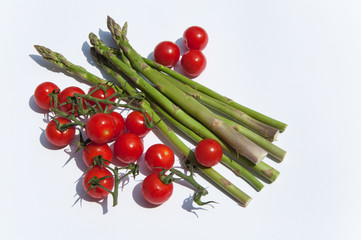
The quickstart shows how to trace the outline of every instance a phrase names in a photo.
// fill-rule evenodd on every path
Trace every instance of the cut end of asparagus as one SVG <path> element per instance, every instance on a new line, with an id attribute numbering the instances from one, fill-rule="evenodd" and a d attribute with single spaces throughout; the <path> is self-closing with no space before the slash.
<path id="1" fill-rule="evenodd" d="M 263 169 L 262 172 L 265 176 L 267 176 L 268 179 L 273 182 L 277 179 L 280 173 L 281 172 L 279 172 L 276 170 L 272 168 L 268 169 Z"/>
<path id="2" fill-rule="evenodd" d="M 252 198 L 251 197 L 249 198 L 243 203 L 239 203 L 239 205 L 243 207 L 247 207 L 250 202 L 251 202 Z"/>
<path id="3" fill-rule="evenodd" d="M 280 131 L 279 130 L 277 131 L 276 132 L 271 140 L 272 141 L 277 141 L 278 139 L 278 138 Z"/>

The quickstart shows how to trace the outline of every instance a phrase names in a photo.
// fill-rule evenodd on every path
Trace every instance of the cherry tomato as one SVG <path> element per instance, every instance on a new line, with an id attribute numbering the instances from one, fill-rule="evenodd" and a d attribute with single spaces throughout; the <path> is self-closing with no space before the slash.
<path id="1" fill-rule="evenodd" d="M 58 96 L 59 104 L 59 109 L 64 112 L 66 113 L 70 113 L 71 112 L 73 107 L 71 103 L 60 105 L 61 104 L 65 103 L 69 100 L 66 98 L 75 96 L 74 95 L 74 93 L 85 94 L 85 92 L 81 89 L 79 87 L 73 86 L 71 86 L 64 89 L 60 92 Z M 75 107 L 75 111 L 74 114 L 78 113 L 76 111 L 77 107 Z M 83 106 L 86 107 L 85 103 L 84 102 Z"/>
<path id="2" fill-rule="evenodd" d="M 51 82 L 42 82 L 44 83 L 39 84 L 35 90 L 34 94 L 34 98 L 36 103 L 40 108 L 45 110 L 49 110 L 51 106 L 50 107 L 51 97 L 48 95 L 51 93 L 55 90 L 59 91 L 59 90 L 58 86 Z"/>
<path id="3" fill-rule="evenodd" d="M 114 143 L 114 156 L 120 161 L 124 163 L 132 163 L 137 161 L 142 155 L 144 150 L 144 146 L 142 140 L 136 135 L 132 133 L 124 133 L 117 138 Z"/>
<path id="4" fill-rule="evenodd" d="M 135 134 L 141 138 L 145 137 L 150 131 L 151 129 L 146 127 L 146 122 L 144 116 L 141 112 L 137 111 L 132 111 L 127 117 L 125 121 L 125 124 L 127 131 Z M 148 118 L 149 121 L 152 121 L 151 120 L 148 114 L 146 114 Z"/>
<path id="5" fill-rule="evenodd" d="M 59 131 L 61 130 L 57 129 L 57 125 L 55 121 L 51 120 L 48 124 L 45 131 L 46 137 L 50 143 L 56 146 L 60 147 L 64 147 L 68 145 L 71 142 L 75 135 L 75 127 L 71 127 L 64 131 Z M 56 118 L 56 120 L 60 122 L 62 124 L 71 122 L 70 120 L 60 117 Z"/>
<path id="6" fill-rule="evenodd" d="M 156 62 L 157 62 L 167 67 L 171 68 L 175 66 L 175 65 L 178 61 L 180 57 L 180 51 L 178 47 L 175 43 L 168 41 L 165 41 L 161 42 L 155 47 L 153 55 Z"/>
<path id="7" fill-rule="evenodd" d="M 114 94 L 115 94 L 115 90 L 112 87 L 106 86 L 106 91 L 105 91 L 98 87 L 96 90 L 97 86 L 93 86 L 95 87 L 90 88 L 88 92 L 89 95 L 90 93 L 90 96 L 101 99 L 108 99 L 113 102 L 115 102 L 116 98 L 117 97 L 108 98 L 111 96 Z M 104 111 L 107 105 L 108 104 L 103 103 L 99 103 L 102 108 Z M 95 105 L 95 102 L 88 100 L 86 101 L 91 105 Z M 108 109 L 114 108 L 113 107 L 113 105 L 109 104 L 108 105 Z"/>
<path id="8" fill-rule="evenodd" d="M 85 191 L 92 197 L 98 199 L 102 199 L 106 197 L 109 193 L 109 192 L 102 188 L 98 186 L 94 186 L 92 187 L 91 181 L 93 178 L 96 179 L 100 179 L 106 177 L 98 183 L 110 191 L 112 191 L 112 190 L 114 186 L 114 178 L 112 174 L 109 170 L 104 167 L 97 166 L 97 165 L 93 167 L 88 171 L 86 173 L 83 180 L 83 186 Z"/>
<path id="9" fill-rule="evenodd" d="M 143 180 L 141 191 L 144 198 L 145 199 L 149 202 L 153 204 L 158 205 L 162 204 L 168 200 L 171 196 L 173 192 L 173 183 L 168 184 L 164 184 L 160 179 L 158 173 L 153 173 L 149 175 Z"/>
<path id="10" fill-rule="evenodd" d="M 156 173 L 160 173 L 163 169 L 169 169 L 173 167 L 174 163 L 174 154 L 171 148 L 163 144 L 155 144 L 150 147 L 147 150 L 144 157 L 147 167 L 152 171 Z"/>
<path id="11" fill-rule="evenodd" d="M 197 50 L 188 50 L 182 57 L 181 61 L 181 65 L 186 74 L 187 74 L 192 77 L 196 77 L 200 75 L 204 70 L 206 67 L 207 63 L 206 59 L 204 55 L 201 51 Z"/>
<path id="12" fill-rule="evenodd" d="M 115 130 L 115 122 L 113 118 L 110 114 L 102 113 L 96 113 L 88 119 L 85 126 L 85 130 L 86 134 L 90 140 L 96 143 L 101 144 L 110 142 L 113 139 Z"/>
<path id="13" fill-rule="evenodd" d="M 183 39 L 185 46 L 189 49 L 198 50 L 202 50 L 207 46 L 208 40 L 208 35 L 206 31 L 202 28 L 198 26 L 192 26 L 185 30 L 184 34 L 183 35 Z"/>
<path id="14" fill-rule="evenodd" d="M 122 134 L 124 133 L 125 129 L 125 121 L 123 117 L 120 113 L 114 111 L 109 114 L 112 116 L 115 123 L 115 126 L 113 140 L 114 140 Z"/>
<path id="15" fill-rule="evenodd" d="M 85 146 L 86 149 L 83 150 L 83 159 L 87 167 L 89 167 L 93 164 L 94 158 L 95 157 L 100 155 L 106 160 L 108 160 L 103 163 L 109 165 L 109 162 L 112 162 L 113 156 L 113 154 L 111 148 L 106 143 L 102 144 L 99 144 L 92 142 Z"/>
<path id="16" fill-rule="evenodd" d="M 195 151 L 195 156 L 198 162 L 202 165 L 206 167 L 211 167 L 215 165 L 221 161 L 223 153 L 221 145 L 215 140 L 211 139 L 203 139 L 203 140 L 199 142 L 196 146 Z"/>

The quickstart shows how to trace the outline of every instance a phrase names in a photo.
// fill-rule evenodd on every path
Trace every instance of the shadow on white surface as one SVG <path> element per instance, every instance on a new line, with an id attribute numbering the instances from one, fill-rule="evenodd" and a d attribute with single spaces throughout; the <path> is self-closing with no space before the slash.
<path id="1" fill-rule="evenodd" d="M 74 160 L 77 167 L 83 172 L 85 172 L 88 168 L 85 163 L 82 156 L 83 152 L 83 150 L 81 150 L 77 151 L 78 147 L 76 144 L 77 143 L 72 142 L 67 149 L 64 150 L 65 153 L 68 154 L 68 158 L 64 164 L 63 167 L 64 167 L 68 164 L 73 160 Z M 76 135 L 76 139 L 78 139 L 77 137 Z"/>
<path id="2" fill-rule="evenodd" d="M 175 43 L 178 47 L 180 51 L 180 56 L 181 56 L 188 51 L 188 50 L 183 41 L 183 40 L 182 36 L 181 38 L 178 38 L 175 42 Z"/>
<path id="3" fill-rule="evenodd" d="M 28 104 L 30 108 L 31 109 L 35 112 L 41 114 L 47 114 L 48 112 L 49 111 L 40 108 L 35 101 L 34 95 L 33 95 L 31 96 L 30 96 Z"/>
<path id="4" fill-rule="evenodd" d="M 208 211 L 205 208 L 201 207 L 195 207 L 194 205 L 195 203 L 193 201 L 193 195 L 190 195 L 188 198 L 184 199 L 182 206 L 183 209 L 193 214 L 198 218 L 198 215 L 196 211 L 201 210 L 203 210 Z"/>

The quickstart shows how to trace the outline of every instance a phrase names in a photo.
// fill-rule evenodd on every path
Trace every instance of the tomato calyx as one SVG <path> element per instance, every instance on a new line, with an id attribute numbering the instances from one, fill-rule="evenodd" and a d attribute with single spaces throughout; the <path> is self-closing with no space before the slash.
<path id="1" fill-rule="evenodd" d="M 111 194 L 113 193 L 112 191 L 104 187 L 101 183 L 104 180 L 110 178 L 112 178 L 112 176 L 106 176 L 99 178 L 97 176 L 93 176 L 87 183 L 89 184 L 89 186 L 87 190 L 87 193 L 91 191 L 96 191 L 96 188 L 100 188 L 106 191 Z"/>
<path id="2" fill-rule="evenodd" d="M 101 185 L 101 181 L 109 177 L 98 178 L 94 177 L 89 181 L 90 185 L 91 186 L 87 189 L 87 193 L 88 192 L 93 189 L 93 190 L 97 187 L 101 188 L 105 190 L 112 196 L 113 200 L 113 207 L 117 205 L 118 201 L 118 192 L 119 186 L 122 180 L 131 174 L 134 179 L 139 173 L 139 165 L 135 163 L 131 163 L 127 166 L 123 167 L 118 167 L 116 166 L 112 167 L 111 165 L 107 165 L 106 162 L 110 163 L 110 162 L 102 157 L 102 155 L 97 155 L 99 156 L 94 157 L 94 160 L 92 164 L 85 173 L 85 174 L 90 170 L 95 167 L 105 168 L 111 172 L 114 179 L 114 188 L 113 192 Z M 127 171 L 123 174 L 120 173 L 120 170 L 125 170 Z"/>

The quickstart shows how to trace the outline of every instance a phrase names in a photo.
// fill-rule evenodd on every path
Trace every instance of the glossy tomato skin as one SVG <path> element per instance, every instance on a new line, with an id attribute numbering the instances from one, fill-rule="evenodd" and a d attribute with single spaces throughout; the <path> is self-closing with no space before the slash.
<path id="1" fill-rule="evenodd" d="M 99 144 L 92 142 L 85 146 L 85 148 L 83 151 L 83 160 L 87 167 L 89 167 L 93 164 L 94 158 L 95 157 L 100 155 L 106 160 L 108 160 L 104 162 L 107 166 L 111 161 L 112 163 L 113 155 L 112 151 L 108 144 L 104 143 L 105 144 Z"/>
<path id="2" fill-rule="evenodd" d="M 204 55 L 201 51 L 197 50 L 188 50 L 182 57 L 181 61 L 181 65 L 183 69 L 186 74 L 192 77 L 196 77 L 200 75 L 205 69 L 207 64 L 207 61 Z"/>
<path id="3" fill-rule="evenodd" d="M 146 127 L 146 122 L 144 116 L 141 112 L 137 111 L 132 111 L 127 117 L 125 121 L 125 125 L 127 130 L 132 133 L 135 134 L 141 138 L 145 137 L 150 131 L 151 129 Z M 147 116 L 149 121 L 151 121 L 151 120 L 148 114 L 145 115 Z"/>
<path id="4" fill-rule="evenodd" d="M 64 112 L 66 113 L 70 113 L 72 110 L 72 104 L 70 103 L 62 105 L 60 105 L 61 103 L 62 104 L 68 101 L 67 98 L 69 97 L 73 97 L 74 95 L 74 93 L 85 94 L 85 92 L 80 88 L 75 86 L 71 86 L 62 90 L 58 95 L 59 105 L 59 109 Z M 85 103 L 84 102 L 83 106 L 86 107 Z M 76 110 L 76 106 L 75 109 Z M 75 112 L 76 115 L 76 111 Z"/>
<path id="5" fill-rule="evenodd" d="M 198 162 L 202 165 L 206 167 L 211 167 L 215 165 L 221 161 L 223 153 L 221 145 L 215 140 L 206 138 L 206 139 L 201 140 L 196 146 L 195 151 L 195 156 Z"/>
<path id="6" fill-rule="evenodd" d="M 56 146 L 60 147 L 64 147 L 68 145 L 73 139 L 75 135 L 75 127 L 71 127 L 64 131 L 61 131 L 57 129 L 56 125 L 57 125 L 55 121 L 51 120 L 48 124 L 45 131 L 46 137 L 50 143 Z M 72 122 L 70 120 L 60 117 L 56 118 L 61 124 Z"/>
<path id="7" fill-rule="evenodd" d="M 145 200 L 155 205 L 160 205 L 167 201 L 171 196 L 173 192 L 173 183 L 168 184 L 164 184 L 160 179 L 158 173 L 153 173 L 149 175 L 143 180 L 141 191 L 143 196 Z"/>
<path id="8" fill-rule="evenodd" d="M 114 140 L 122 134 L 124 133 L 125 129 L 125 121 L 123 117 L 120 113 L 114 111 L 109 114 L 112 116 L 115 123 L 115 126 L 113 140 Z"/>
<path id="9" fill-rule="evenodd" d="M 188 49 L 198 50 L 202 50 L 207 46 L 208 42 L 208 35 L 206 31 L 202 28 L 198 26 L 192 26 L 185 30 L 184 34 L 183 35 L 183 41 L 185 45 Z"/>
<path id="10" fill-rule="evenodd" d="M 102 113 L 96 113 L 88 119 L 85 126 L 85 130 L 86 134 L 90 140 L 96 143 L 101 144 L 110 142 L 113 140 L 115 128 L 115 123 L 113 118 L 110 114 Z"/>
<path id="11" fill-rule="evenodd" d="M 180 51 L 177 45 L 174 43 L 170 41 L 165 41 L 158 43 L 154 50 L 153 54 L 155 61 L 167 67 L 171 68 L 175 66 L 178 61 L 180 57 Z"/>
<path id="12" fill-rule="evenodd" d="M 112 190 L 114 186 L 114 178 L 111 172 L 104 167 L 101 167 L 96 165 L 86 172 L 83 179 L 83 187 L 86 192 L 92 197 L 98 199 L 102 199 L 108 196 L 109 192 L 102 188 L 98 186 L 98 187 L 93 188 L 89 189 L 91 185 L 90 181 L 93 177 L 97 177 L 99 179 L 105 177 L 110 177 L 104 179 L 100 181 L 100 184 L 107 189 L 111 191 L 113 191 Z"/>
<path id="13" fill-rule="evenodd" d="M 89 89 L 88 94 L 90 94 L 90 96 L 101 99 L 108 99 L 113 102 L 115 102 L 116 98 L 117 97 L 113 97 L 109 99 L 109 97 L 115 94 L 115 90 L 111 87 L 106 87 L 106 91 L 105 91 L 100 88 L 96 89 L 97 87 L 98 86 L 94 86 Z M 104 111 L 107 105 L 107 104 L 103 103 L 100 103 L 100 107 L 101 106 L 103 111 Z M 87 100 L 90 105 L 95 105 L 95 102 L 88 100 Z M 110 104 L 108 104 L 108 108 L 109 109 L 113 108 L 114 107 Z"/>
<path id="14" fill-rule="evenodd" d="M 114 143 L 114 149 L 113 149 L 116 159 L 122 162 L 127 164 L 136 162 L 142 155 L 144 150 L 144 145 L 141 139 L 136 135 L 132 133 L 124 133 L 117 138 Z"/>
<path id="15" fill-rule="evenodd" d="M 36 103 L 40 108 L 45 110 L 49 110 L 51 106 L 51 97 L 48 95 L 54 91 L 59 91 L 59 89 L 57 85 L 51 82 L 43 82 L 36 87 L 34 94 L 34 99 Z"/>
<path id="16" fill-rule="evenodd" d="M 174 154 L 171 148 L 166 145 L 162 144 L 154 144 L 148 148 L 145 154 L 144 158 L 146 165 L 152 172 L 159 173 L 164 169 L 168 169 L 167 170 L 172 168 L 174 164 Z"/>

